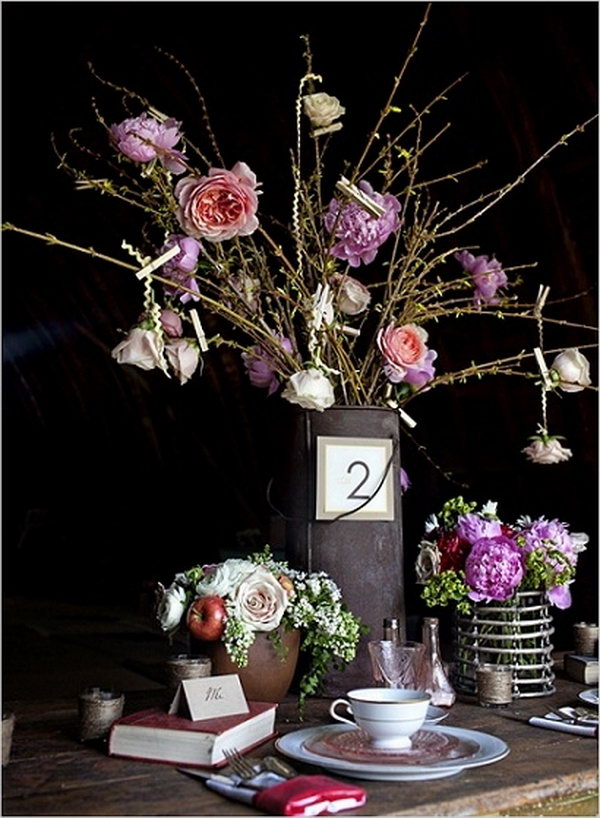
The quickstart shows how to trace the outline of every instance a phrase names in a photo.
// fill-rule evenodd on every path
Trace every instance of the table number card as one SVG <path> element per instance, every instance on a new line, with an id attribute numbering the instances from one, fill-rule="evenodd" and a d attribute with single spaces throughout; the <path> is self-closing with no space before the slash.
<path id="1" fill-rule="evenodd" d="M 368 521 L 383 520 L 394 520 L 394 483 L 391 462 L 393 455 L 392 439 L 383 438 L 351 438 L 322 436 L 317 439 L 316 520 L 332 520 L 343 514 L 343 519 Z"/>
<path id="2" fill-rule="evenodd" d="M 248 713 L 249 709 L 238 674 L 226 674 L 226 675 L 187 679 L 182 680 L 169 709 L 170 714 L 186 715 L 194 721 Z"/>

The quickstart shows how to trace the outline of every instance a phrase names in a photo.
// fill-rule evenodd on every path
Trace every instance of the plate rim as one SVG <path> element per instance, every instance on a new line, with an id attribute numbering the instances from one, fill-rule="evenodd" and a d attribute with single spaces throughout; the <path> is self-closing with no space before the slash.
<path id="1" fill-rule="evenodd" d="M 593 688 L 590 688 L 583 690 L 578 693 L 578 699 L 587 703 L 592 704 L 597 706 L 600 704 L 599 697 L 600 689 L 597 687 Z"/>
<path id="2" fill-rule="evenodd" d="M 461 761 L 451 759 L 431 765 L 384 765 L 366 761 L 356 762 L 318 755 L 302 748 L 294 755 L 282 748 L 282 744 L 293 739 L 289 737 L 295 736 L 295 741 L 301 741 L 302 737 L 317 731 L 348 732 L 359 728 L 350 725 L 336 724 L 326 724 L 292 731 L 276 739 L 275 746 L 279 751 L 300 761 L 343 773 L 344 771 L 361 772 L 367 767 L 369 774 L 392 776 L 427 775 L 452 770 L 459 772 L 467 768 L 482 766 L 501 760 L 509 754 L 510 748 L 504 740 L 490 734 L 465 728 L 433 724 L 426 729 L 437 732 L 459 732 L 459 737 L 475 739 L 481 735 L 498 743 L 498 750 L 489 757 L 465 759 Z M 480 753 L 483 746 L 477 741 Z"/>

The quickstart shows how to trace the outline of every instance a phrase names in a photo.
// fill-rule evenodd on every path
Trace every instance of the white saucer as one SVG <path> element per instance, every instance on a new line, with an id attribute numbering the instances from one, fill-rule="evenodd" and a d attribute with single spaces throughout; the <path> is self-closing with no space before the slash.
<path id="1" fill-rule="evenodd" d="M 429 725 L 435 724 L 440 722 L 449 716 L 449 712 L 440 707 L 429 705 L 427 711 L 425 722 Z"/>
<path id="2" fill-rule="evenodd" d="M 599 695 L 599 688 L 594 688 L 592 689 L 584 690 L 578 694 L 578 698 L 586 703 L 598 706 L 600 702 Z"/>
<path id="3" fill-rule="evenodd" d="M 398 781 L 412 781 L 436 779 L 456 775 L 465 769 L 489 764 L 504 758 L 510 751 L 505 742 L 494 736 L 477 731 L 453 727 L 427 726 L 426 730 L 477 743 L 478 750 L 471 756 L 460 759 L 452 759 L 421 766 L 406 764 L 381 763 L 364 761 L 358 762 L 317 754 L 306 747 L 307 743 L 312 743 L 319 738 L 359 729 L 352 726 L 337 724 L 298 730 L 276 739 L 275 746 L 281 753 L 296 760 L 321 767 L 348 777 L 369 780 Z"/>

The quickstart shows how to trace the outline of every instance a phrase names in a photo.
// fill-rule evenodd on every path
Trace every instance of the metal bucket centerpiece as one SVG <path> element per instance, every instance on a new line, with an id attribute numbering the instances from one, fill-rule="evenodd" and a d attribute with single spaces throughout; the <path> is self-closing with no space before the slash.
<path id="1" fill-rule="evenodd" d="M 510 666 L 513 672 L 513 698 L 539 697 L 551 695 L 555 691 L 552 654 L 553 646 L 550 639 L 554 631 L 547 596 L 543 591 L 523 591 L 515 593 L 515 598 L 505 603 L 487 603 L 474 606 L 472 613 L 468 615 L 457 614 L 455 619 L 453 684 L 458 692 L 476 694 L 476 671 L 481 664 L 499 664 Z"/>

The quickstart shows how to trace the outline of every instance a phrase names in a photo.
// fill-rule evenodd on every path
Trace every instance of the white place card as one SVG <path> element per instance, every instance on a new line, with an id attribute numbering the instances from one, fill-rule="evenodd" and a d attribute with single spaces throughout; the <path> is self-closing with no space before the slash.
<path id="1" fill-rule="evenodd" d="M 354 438 L 321 436 L 317 438 L 316 520 L 332 520 L 343 514 L 343 519 L 368 521 L 381 520 L 394 520 L 394 484 L 392 463 L 393 451 L 392 440 L 387 438 Z"/>
<path id="2" fill-rule="evenodd" d="M 194 721 L 248 713 L 249 709 L 238 674 L 227 674 L 226 675 L 187 679 L 181 681 L 168 712 L 172 714 L 186 715 Z"/>

